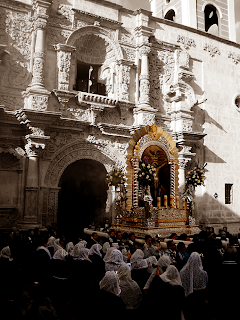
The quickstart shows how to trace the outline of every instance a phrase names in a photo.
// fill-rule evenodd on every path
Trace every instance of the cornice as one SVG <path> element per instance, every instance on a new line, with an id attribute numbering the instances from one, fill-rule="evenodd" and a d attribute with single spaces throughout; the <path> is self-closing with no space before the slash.
<path id="1" fill-rule="evenodd" d="M 109 24 L 116 29 L 120 27 L 123 23 L 122 22 L 101 16 L 88 12 L 82 10 L 76 9 L 73 8 L 72 10 L 77 14 L 81 15 L 82 16 L 89 17 L 95 20 L 100 20 L 98 21 L 104 22 Z"/>
<path id="2" fill-rule="evenodd" d="M 29 12 L 32 8 L 32 5 L 31 5 L 14 0 L 1 0 L 0 5 L 0 7 L 4 7 L 8 9 L 12 9 L 15 10 L 17 9 L 25 12 Z"/>

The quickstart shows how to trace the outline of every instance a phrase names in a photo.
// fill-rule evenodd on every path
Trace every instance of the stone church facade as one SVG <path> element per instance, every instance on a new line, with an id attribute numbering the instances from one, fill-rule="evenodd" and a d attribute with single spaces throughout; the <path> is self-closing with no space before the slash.
<path id="1" fill-rule="evenodd" d="M 236 38 L 233 27 L 234 13 L 232 1 L 171 1 L 151 0 L 151 11 L 140 9 L 132 11 L 106 0 L 21 0 L 3 0 L 0 4 L 0 227 L 5 229 L 16 226 L 20 228 L 38 227 L 42 228 L 58 223 L 60 196 L 67 178 L 66 170 L 78 161 L 80 167 L 83 160 L 92 161 L 94 169 L 100 163 L 103 178 L 114 166 L 125 170 L 129 144 L 135 132 L 143 127 L 155 124 L 168 132 L 176 143 L 178 150 L 179 182 L 179 193 L 183 192 L 186 172 L 197 165 L 202 166 L 207 162 L 205 186 L 197 187 L 195 198 L 195 216 L 198 223 L 220 227 L 225 225 L 234 232 L 238 231 L 240 220 L 240 198 L 237 193 L 240 188 L 240 166 L 238 158 L 240 154 L 240 89 L 237 81 L 240 71 L 240 45 L 235 42 Z M 106 218 L 113 219 L 115 191 L 105 189 L 104 203 L 97 214 L 99 223 Z M 63 225 L 71 215 L 66 204 L 66 211 L 61 213 Z M 80 198 L 79 217 L 88 216 L 88 204 L 82 213 Z M 88 196 L 89 209 L 97 196 L 92 193 L 92 198 Z M 87 223 L 94 219 L 94 207 L 92 216 L 83 220 Z M 215 17 L 214 23 L 204 21 L 211 16 Z M 93 177 L 93 185 L 99 177 Z M 190 3 L 186 9 L 183 3 Z"/>

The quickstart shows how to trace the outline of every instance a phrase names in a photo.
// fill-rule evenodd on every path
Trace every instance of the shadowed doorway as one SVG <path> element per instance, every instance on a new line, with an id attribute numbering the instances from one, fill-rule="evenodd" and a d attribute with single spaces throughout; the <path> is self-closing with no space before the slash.
<path id="1" fill-rule="evenodd" d="M 104 222 L 105 210 L 107 195 L 106 175 L 107 173 L 105 167 L 100 163 L 94 160 L 87 159 L 83 159 L 75 162 L 68 166 L 63 173 L 60 180 L 59 185 L 60 188 L 58 200 L 58 211 L 57 224 L 59 232 L 67 236 L 71 237 L 82 236 L 84 227 L 88 227 L 91 222 L 94 221 L 95 225 Z"/>

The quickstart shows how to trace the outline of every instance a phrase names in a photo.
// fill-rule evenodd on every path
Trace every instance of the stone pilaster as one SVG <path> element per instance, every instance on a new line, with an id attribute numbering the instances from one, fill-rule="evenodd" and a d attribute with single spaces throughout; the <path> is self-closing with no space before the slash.
<path id="1" fill-rule="evenodd" d="M 129 96 L 130 78 L 130 73 L 131 67 L 129 62 L 128 61 L 120 60 L 117 64 L 118 71 L 119 95 L 119 100 L 122 101 L 129 101 Z"/>
<path id="2" fill-rule="evenodd" d="M 57 56 L 58 74 L 58 90 L 66 90 L 66 91 L 70 90 L 70 73 L 72 56 L 74 51 L 76 50 L 75 47 L 63 44 L 57 44 L 55 48 L 57 52 Z"/>
<path id="3" fill-rule="evenodd" d="M 45 87 L 45 71 L 46 49 L 46 29 L 48 18 L 47 12 L 51 4 L 51 3 L 46 1 L 40 0 L 36 0 L 33 6 L 34 12 L 33 21 L 34 27 L 34 31 L 36 35 L 36 39 L 33 57 L 32 77 L 32 81 L 28 89 L 23 93 L 24 99 L 24 108 L 29 109 L 41 111 L 47 110 L 50 93 Z"/>

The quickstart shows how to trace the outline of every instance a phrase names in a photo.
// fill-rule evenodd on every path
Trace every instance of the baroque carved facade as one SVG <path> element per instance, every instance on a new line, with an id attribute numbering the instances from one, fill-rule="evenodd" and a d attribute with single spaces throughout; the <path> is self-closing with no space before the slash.
<path id="1" fill-rule="evenodd" d="M 16 225 L 23 228 L 34 226 L 43 227 L 57 223 L 59 182 L 64 171 L 69 165 L 81 159 L 91 159 L 102 163 L 108 173 L 115 165 L 127 173 L 127 158 L 129 142 L 137 130 L 155 123 L 172 136 L 177 145 L 179 156 L 179 173 L 178 182 L 180 195 L 184 187 L 186 170 L 195 164 L 202 165 L 209 161 L 207 177 L 210 181 L 222 169 L 221 184 L 230 183 L 237 187 L 237 182 L 231 173 L 228 178 L 229 167 L 236 165 L 224 159 L 224 154 L 219 155 L 213 145 L 212 126 L 224 134 L 237 134 L 237 122 L 232 130 L 225 130 L 219 111 L 219 121 L 214 111 L 218 107 L 223 109 L 228 104 L 235 119 L 239 119 L 239 107 L 232 106 L 232 96 L 237 96 L 239 88 L 232 86 L 230 91 L 224 94 L 223 89 L 229 78 L 219 74 L 217 70 L 211 73 L 213 60 L 226 75 L 225 64 L 237 78 L 239 70 L 239 45 L 205 34 L 201 31 L 154 17 L 150 11 L 140 9 L 132 11 L 103 0 L 56 1 L 52 0 L 6 1 L 0 3 L 0 168 L 1 182 L 0 207 L 1 218 L 0 227 L 7 228 Z M 238 221 L 239 208 L 237 202 L 229 209 L 211 199 L 211 194 L 223 192 L 215 184 L 208 182 L 196 195 L 196 218 L 203 223 L 227 223 Z M 204 198 L 204 209 L 199 205 Z M 112 195 L 108 194 L 107 204 Z M 132 183 L 130 177 L 127 183 Z"/>

